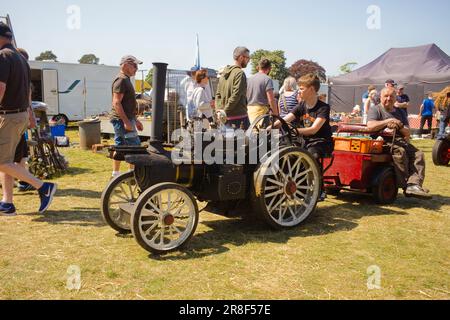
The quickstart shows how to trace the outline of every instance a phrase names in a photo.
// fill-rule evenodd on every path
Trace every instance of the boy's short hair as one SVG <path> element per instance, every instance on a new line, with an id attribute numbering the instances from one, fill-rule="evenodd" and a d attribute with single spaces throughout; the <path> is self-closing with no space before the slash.
<path id="1" fill-rule="evenodd" d="M 319 92 L 321 84 L 320 81 L 319 77 L 315 74 L 311 73 L 309 74 L 307 74 L 299 78 L 298 83 L 299 86 L 314 87 L 315 91 L 318 92 Z"/>

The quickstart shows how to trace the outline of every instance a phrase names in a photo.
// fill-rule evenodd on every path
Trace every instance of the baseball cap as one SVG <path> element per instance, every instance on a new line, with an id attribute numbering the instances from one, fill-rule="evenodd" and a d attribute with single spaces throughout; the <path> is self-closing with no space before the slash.
<path id="1" fill-rule="evenodd" d="M 405 89 L 405 85 L 401 84 L 399 84 L 397 88 L 397 89 L 401 90 L 399 89 Z"/>
<path id="2" fill-rule="evenodd" d="M 125 55 L 127 56 L 123 56 L 120 62 L 120 65 L 131 62 L 132 63 L 136 63 L 134 64 L 139 65 L 143 63 L 143 62 L 139 60 L 135 57 L 131 55 Z"/>
<path id="3" fill-rule="evenodd" d="M 12 39 L 13 35 L 11 29 L 10 30 L 9 26 L 2 22 L 0 22 L 0 36 L 10 39 Z"/>
<path id="4" fill-rule="evenodd" d="M 398 84 L 394 81 L 395 80 L 389 79 L 384 83 L 389 84 L 391 84 L 395 86 Z"/>
<path id="5" fill-rule="evenodd" d="M 190 71 L 198 71 L 201 69 L 197 66 L 195 66 L 191 68 Z"/>

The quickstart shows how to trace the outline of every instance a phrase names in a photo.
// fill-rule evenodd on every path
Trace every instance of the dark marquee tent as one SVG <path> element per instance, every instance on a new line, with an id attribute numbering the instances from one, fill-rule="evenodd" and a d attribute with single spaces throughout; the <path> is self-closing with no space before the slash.
<path id="1" fill-rule="evenodd" d="M 407 48 L 394 48 L 389 50 L 381 56 L 372 62 L 348 74 L 336 77 L 330 79 L 330 104 L 333 109 L 339 112 L 350 112 L 355 105 L 362 105 L 362 93 L 366 92 L 369 85 L 374 85 L 379 89 L 383 88 L 386 79 L 394 79 L 397 83 L 405 85 L 405 92 L 410 97 L 411 101 L 409 111 L 412 114 L 418 114 L 420 106 L 427 91 L 440 91 L 450 84 L 450 57 L 435 44 L 422 46 Z"/>

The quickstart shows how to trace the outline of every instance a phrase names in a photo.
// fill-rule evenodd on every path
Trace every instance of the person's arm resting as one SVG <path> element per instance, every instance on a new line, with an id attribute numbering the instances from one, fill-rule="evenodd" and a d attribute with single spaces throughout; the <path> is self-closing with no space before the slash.
<path id="1" fill-rule="evenodd" d="M 386 128 L 389 123 L 395 119 L 387 119 L 385 120 L 369 120 L 367 123 L 367 130 L 370 132 L 377 132 L 382 130 Z"/>
<path id="2" fill-rule="evenodd" d="M 323 118 L 318 117 L 314 122 L 312 126 L 308 128 L 298 128 L 297 131 L 302 135 L 307 136 L 311 136 L 316 134 L 322 127 L 325 124 L 326 120 L 327 119 Z"/>

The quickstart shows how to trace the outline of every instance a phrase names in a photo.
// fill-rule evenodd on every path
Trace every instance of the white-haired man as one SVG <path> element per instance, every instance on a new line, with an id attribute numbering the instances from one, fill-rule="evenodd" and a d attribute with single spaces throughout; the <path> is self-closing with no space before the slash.
<path id="1" fill-rule="evenodd" d="M 427 191 L 422 188 L 425 177 L 425 162 L 423 152 L 419 150 L 409 143 L 410 137 L 410 131 L 407 125 L 408 123 L 404 113 L 395 107 L 396 97 L 396 90 L 392 87 L 386 87 L 381 92 L 381 103 L 373 108 L 369 110 L 367 127 L 371 131 L 380 131 L 388 128 L 393 130 L 397 130 L 397 138 L 393 141 L 387 143 L 392 146 L 393 152 L 392 156 L 396 173 L 398 187 L 404 188 L 406 196 L 427 199 L 431 198 Z"/>

